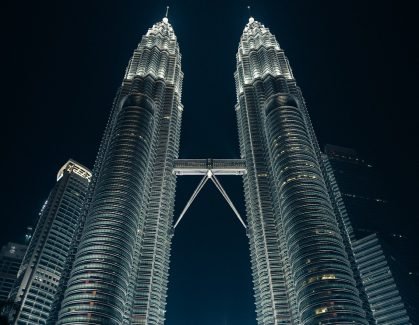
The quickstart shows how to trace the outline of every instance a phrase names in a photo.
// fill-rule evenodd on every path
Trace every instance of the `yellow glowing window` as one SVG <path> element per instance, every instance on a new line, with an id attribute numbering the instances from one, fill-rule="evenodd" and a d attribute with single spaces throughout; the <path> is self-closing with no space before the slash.
<path id="1" fill-rule="evenodd" d="M 326 307 L 323 307 L 315 309 L 315 313 L 316 315 L 324 313 L 328 311 L 328 308 Z"/>
<path id="2" fill-rule="evenodd" d="M 335 274 L 325 274 L 323 275 L 322 275 L 321 279 L 323 280 L 336 279 L 336 278 Z"/>

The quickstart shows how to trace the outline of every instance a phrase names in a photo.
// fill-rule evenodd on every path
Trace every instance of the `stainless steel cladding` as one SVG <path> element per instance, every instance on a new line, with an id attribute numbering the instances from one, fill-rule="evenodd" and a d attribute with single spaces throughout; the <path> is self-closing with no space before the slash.
<path id="1" fill-rule="evenodd" d="M 58 324 L 88 323 L 93 324 L 163 324 L 164 318 L 171 239 L 176 176 L 172 172 L 179 147 L 180 125 L 183 108 L 180 102 L 183 74 L 181 70 L 181 58 L 175 34 L 168 20 L 164 20 L 154 25 L 141 40 L 128 65 L 123 82 L 117 94 L 95 167 L 92 191 L 84 227 L 58 317 Z"/>
<path id="2" fill-rule="evenodd" d="M 324 178 L 324 170 L 319 149 L 301 92 L 296 83 L 287 59 L 274 36 L 264 25 L 251 17 L 242 34 L 237 55 L 237 69 L 235 74 L 237 98 L 236 108 L 241 152 L 242 158 L 246 160 L 247 173 L 244 177 L 244 182 L 252 266 L 258 324 L 306 324 L 347 323 L 367 324 L 354 277 L 341 233 Z"/>

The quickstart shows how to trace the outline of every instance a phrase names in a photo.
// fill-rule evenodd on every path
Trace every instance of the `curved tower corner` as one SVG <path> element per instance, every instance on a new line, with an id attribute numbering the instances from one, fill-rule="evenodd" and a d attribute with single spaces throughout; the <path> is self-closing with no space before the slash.
<path id="1" fill-rule="evenodd" d="M 236 108 L 241 154 L 246 161 L 248 171 L 244 178 L 244 183 L 252 267 L 258 324 L 312 324 L 348 323 L 367 324 L 346 248 L 346 234 L 342 231 L 333 207 L 324 175 L 324 168 L 319 149 L 301 92 L 296 83 L 286 56 L 273 35 L 264 25 L 251 17 L 242 34 L 237 55 L 237 68 L 235 75 L 237 98 Z"/>
<path id="2" fill-rule="evenodd" d="M 85 220 L 77 242 L 71 270 L 62 300 L 58 302 L 57 324 L 162 324 L 164 320 L 171 239 L 171 233 L 175 186 L 175 177 L 172 173 L 174 161 L 178 154 L 182 111 L 181 96 L 183 74 L 181 70 L 181 57 L 176 37 L 168 19 L 164 19 L 153 26 L 142 39 L 130 60 L 121 86 L 118 91 L 99 151 L 93 174 L 93 178 L 86 207 Z"/>

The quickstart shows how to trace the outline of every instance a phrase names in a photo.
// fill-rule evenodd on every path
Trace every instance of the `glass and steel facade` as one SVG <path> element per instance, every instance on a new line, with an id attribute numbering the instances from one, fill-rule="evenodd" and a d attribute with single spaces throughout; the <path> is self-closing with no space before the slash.
<path id="1" fill-rule="evenodd" d="M 181 71 L 181 58 L 176 37 L 168 19 L 164 19 L 152 27 L 142 39 L 129 62 L 122 84 L 117 94 L 94 169 L 92 184 L 87 201 L 88 206 L 83 229 L 72 264 L 72 268 L 57 318 L 57 324 L 95 324 L 160 324 L 164 321 L 172 226 L 172 219 L 175 189 L 175 176 L 172 172 L 175 158 L 178 154 L 181 118 L 183 107 L 180 101 L 183 75 Z M 55 323 L 54 317 L 50 322 Z"/>
<path id="2" fill-rule="evenodd" d="M 237 98 L 236 108 L 241 154 L 246 163 L 247 173 L 244 177 L 244 184 L 248 223 L 248 228 L 258 324 L 316 324 L 346 323 L 367 324 L 366 318 L 346 248 L 344 234 L 339 225 L 326 180 L 326 173 L 318 146 L 301 92 L 294 78 L 286 56 L 273 35 L 264 25 L 250 18 L 242 34 L 237 55 L 237 68 L 235 75 Z"/>
<path id="3" fill-rule="evenodd" d="M 350 255 L 352 259 L 353 269 L 364 306 L 370 324 L 417 324 L 417 297 L 414 280 L 409 277 L 410 273 L 400 253 L 408 254 L 409 247 L 407 243 L 395 250 L 391 245 L 398 242 L 391 239 L 405 239 L 402 235 L 394 233 L 397 225 L 390 226 L 385 225 L 384 220 L 393 220 L 396 212 L 387 201 L 380 194 L 378 184 L 379 175 L 375 173 L 372 165 L 366 162 L 356 154 L 355 150 L 333 145 L 326 145 L 323 157 L 336 202 L 350 238 Z M 374 228 L 378 233 L 372 233 Z M 371 234 L 365 237 L 365 233 Z M 386 235 L 390 232 L 390 236 Z"/>
<path id="4" fill-rule="evenodd" d="M 380 243 L 376 234 L 373 234 L 353 242 L 353 248 L 363 287 L 374 319 L 373 324 L 387 324 L 398 325 L 411 324 L 410 320 L 403 302 L 398 290 Z"/>
<path id="5" fill-rule="evenodd" d="M 384 190 L 385 181 L 381 174 L 380 176 L 375 167 L 360 157 L 354 149 L 346 148 L 333 145 L 326 145 L 324 151 L 327 156 L 334 173 L 341 192 L 344 203 L 351 220 L 355 235 L 359 238 L 377 232 L 397 232 L 390 221 L 398 210 L 389 201 Z"/>
<path id="6" fill-rule="evenodd" d="M 80 216 L 91 174 L 89 170 L 73 160 L 69 160 L 59 171 L 57 177 L 57 182 L 41 210 L 39 219 L 32 238 L 19 270 L 15 284 L 9 298 L 15 302 L 16 310 L 9 315 L 13 324 L 45 324 L 48 316 L 69 251 L 69 247 L 75 232 Z"/>
<path id="7" fill-rule="evenodd" d="M 17 274 L 23 258 L 27 248 L 27 246 L 22 244 L 9 242 L 9 243 L 1 248 L 0 255 L 0 302 L 2 303 L 6 302 L 16 280 Z"/>

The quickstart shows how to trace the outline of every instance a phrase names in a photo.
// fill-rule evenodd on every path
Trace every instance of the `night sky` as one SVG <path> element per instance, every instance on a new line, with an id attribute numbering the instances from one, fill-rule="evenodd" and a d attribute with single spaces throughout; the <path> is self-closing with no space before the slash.
<path id="1" fill-rule="evenodd" d="M 114 96 L 132 52 L 149 27 L 164 17 L 166 4 L 170 5 L 169 19 L 178 38 L 182 55 L 182 68 L 185 74 L 182 101 L 185 107 L 182 125 L 180 158 L 240 158 L 234 108 L 236 100 L 233 75 L 239 38 L 248 19 L 247 7 L 249 1 L 95 1 L 15 1 L 2 10 L 2 40 L 1 161 L 2 179 L 0 244 L 18 240 L 23 236 L 26 226 L 36 224 L 38 212 L 54 183 L 58 169 L 70 158 L 92 167 Z M 417 204 L 419 173 L 417 112 L 418 108 L 418 58 L 416 28 L 417 8 L 397 8 L 390 0 L 374 1 L 357 0 L 347 1 L 272 0 L 268 1 L 251 1 L 253 16 L 270 28 L 288 57 L 296 79 L 304 94 L 320 145 L 328 143 L 354 148 L 380 171 L 382 184 L 398 208 L 394 220 L 394 226 L 410 238 L 412 245 L 418 245 L 416 233 L 419 229 Z M 256 324 L 254 310 L 248 246 L 244 230 L 213 185 L 208 183 L 177 228 L 173 242 L 167 315 L 167 325 L 196 324 Z M 178 178 L 176 219 L 200 178 Z M 229 176 L 220 180 L 244 216 L 241 178 Z"/>

